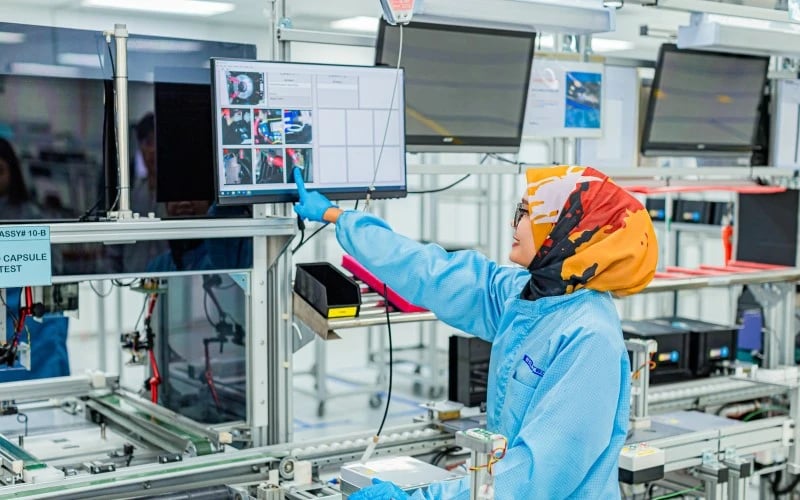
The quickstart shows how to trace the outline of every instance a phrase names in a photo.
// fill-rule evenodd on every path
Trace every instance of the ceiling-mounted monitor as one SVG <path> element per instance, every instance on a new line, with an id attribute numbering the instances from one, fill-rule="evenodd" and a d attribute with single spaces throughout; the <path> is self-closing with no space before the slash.
<path id="1" fill-rule="evenodd" d="M 663 44 L 660 51 L 642 135 L 642 154 L 654 156 L 748 154 L 760 147 L 756 145 L 756 133 L 759 117 L 759 106 L 763 98 L 769 61 L 768 57 L 679 49 L 674 44 Z"/>
<path id="2" fill-rule="evenodd" d="M 319 191 L 336 200 L 365 198 L 369 191 L 371 198 L 388 198 L 406 196 L 406 170 L 404 140 L 403 71 L 390 68 L 211 59 L 217 201 L 224 205 L 297 201 L 297 190 L 293 178 L 293 169 L 300 168 L 307 188 Z"/>
<path id="3" fill-rule="evenodd" d="M 516 152 L 520 146 L 535 44 L 535 32 L 504 30 L 413 22 L 403 27 L 401 65 L 405 70 L 406 126 L 406 144 L 408 151 L 449 151 Z M 377 39 L 376 64 L 393 67 L 397 66 L 401 39 L 399 26 L 393 26 L 381 20 Z"/>

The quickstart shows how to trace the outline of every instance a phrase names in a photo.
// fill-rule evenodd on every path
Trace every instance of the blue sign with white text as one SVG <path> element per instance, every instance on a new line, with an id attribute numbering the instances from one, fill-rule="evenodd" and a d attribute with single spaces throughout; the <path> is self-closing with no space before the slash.
<path id="1" fill-rule="evenodd" d="M 0 226 L 0 288 L 49 285 L 52 283 L 50 232 L 49 226 Z"/>

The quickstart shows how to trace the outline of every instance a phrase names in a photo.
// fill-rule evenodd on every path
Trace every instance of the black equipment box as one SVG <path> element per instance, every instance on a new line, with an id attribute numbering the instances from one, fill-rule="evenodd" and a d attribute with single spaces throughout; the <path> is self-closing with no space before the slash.
<path id="1" fill-rule="evenodd" d="M 361 303 L 361 297 L 359 287 L 354 280 L 329 263 L 328 262 L 297 264 L 294 286 L 294 291 L 326 318 L 354 317 L 358 316 Z"/>
<path id="2" fill-rule="evenodd" d="M 690 333 L 690 349 L 689 362 L 691 370 L 695 377 L 707 377 L 718 367 L 721 362 L 735 360 L 738 337 L 738 327 L 728 326 L 680 317 L 668 317 L 654 320 Z"/>
<path id="3" fill-rule="evenodd" d="M 656 384 L 674 382 L 691 378 L 692 374 L 689 362 L 690 342 L 690 332 L 670 326 L 664 322 L 658 322 L 651 320 L 641 320 L 637 321 L 625 320 L 622 324 L 623 335 L 625 339 L 655 340 L 658 344 L 657 351 L 651 359 L 655 364 L 655 368 L 650 371 L 650 384 Z M 632 370 L 636 371 L 640 367 L 632 365 Z"/>

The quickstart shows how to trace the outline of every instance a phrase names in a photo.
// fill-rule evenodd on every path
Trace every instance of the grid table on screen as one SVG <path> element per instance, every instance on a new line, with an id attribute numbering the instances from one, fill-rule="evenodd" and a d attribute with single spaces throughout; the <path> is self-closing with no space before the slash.
<path id="1" fill-rule="evenodd" d="M 373 197 L 392 197 L 405 195 L 406 177 L 403 104 L 402 70 L 387 68 L 281 63 L 217 59 L 213 61 L 214 103 L 218 198 L 221 203 L 235 203 L 291 200 L 296 192 L 292 172 L 295 167 L 301 168 L 308 188 L 318 190 L 336 199 L 363 198 L 371 187 Z"/>

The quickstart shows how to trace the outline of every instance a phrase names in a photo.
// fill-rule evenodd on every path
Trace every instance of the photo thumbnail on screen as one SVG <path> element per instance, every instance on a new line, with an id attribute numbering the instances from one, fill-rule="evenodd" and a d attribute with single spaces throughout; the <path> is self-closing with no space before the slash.
<path id="1" fill-rule="evenodd" d="M 257 149 L 256 152 L 257 165 L 256 184 L 281 184 L 287 182 L 284 177 L 285 167 L 285 163 L 283 149 Z"/>
<path id="2" fill-rule="evenodd" d="M 223 156 L 224 178 L 226 185 L 239 185 L 252 183 L 252 164 L 251 153 L 249 149 L 223 149 Z"/>
<path id="3" fill-rule="evenodd" d="M 303 181 L 307 183 L 311 183 L 314 182 L 312 161 L 313 153 L 311 148 L 286 148 L 286 158 L 287 170 L 292 173 L 295 167 L 301 168 Z"/>
<path id="4" fill-rule="evenodd" d="M 256 109 L 254 112 L 254 144 L 259 145 L 280 145 L 284 144 L 284 131 L 282 110 L 278 109 Z"/>
<path id="5" fill-rule="evenodd" d="M 222 111 L 221 127 L 223 144 L 228 145 L 240 145 L 252 143 L 252 138 L 251 123 L 252 119 L 251 110 L 244 108 L 223 108 Z"/>
<path id="6" fill-rule="evenodd" d="M 227 91 L 230 105 L 257 105 L 264 102 L 265 94 L 265 81 L 264 74 L 256 72 L 250 72 L 226 71 Z"/>
<path id="7" fill-rule="evenodd" d="M 284 125 L 286 144 L 311 144 L 312 140 L 312 114 L 310 110 L 284 110 Z"/>

